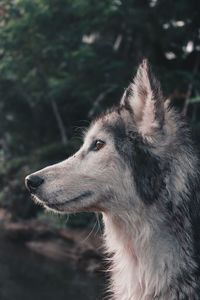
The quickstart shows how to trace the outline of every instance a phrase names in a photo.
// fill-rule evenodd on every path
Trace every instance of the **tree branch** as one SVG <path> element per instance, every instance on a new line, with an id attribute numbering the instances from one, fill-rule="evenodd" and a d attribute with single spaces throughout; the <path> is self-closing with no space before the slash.
<path id="1" fill-rule="evenodd" d="M 94 114 L 96 110 L 99 106 L 99 105 L 104 99 L 107 95 L 108 94 L 113 91 L 116 87 L 110 87 L 110 88 L 106 90 L 99 95 L 94 102 L 94 103 L 91 109 L 89 110 L 88 115 L 90 117 L 92 117 Z"/>
<path id="2" fill-rule="evenodd" d="M 63 145 L 66 145 L 68 140 L 66 133 L 66 129 L 65 128 L 64 123 L 60 114 L 57 103 L 56 102 L 52 97 L 53 96 L 49 95 L 50 100 L 53 112 L 57 122 L 58 128 L 60 132 L 61 138 L 61 142 L 62 140 Z M 46 75 L 41 66 L 38 66 L 38 70 L 40 74 L 41 75 L 44 82 L 45 86 L 48 92 L 49 89 L 49 86 L 48 81 Z"/>
<path id="3" fill-rule="evenodd" d="M 187 114 L 189 103 L 190 98 L 192 93 L 193 86 L 193 82 L 190 82 L 188 86 L 188 87 L 185 100 L 184 102 L 184 106 L 182 112 L 185 117 Z M 193 74 L 192 78 L 194 78 L 194 76 L 198 69 L 200 61 L 200 57 L 199 53 L 198 53 L 196 58 L 193 70 Z"/>
<path id="4" fill-rule="evenodd" d="M 67 137 L 64 124 L 62 120 L 61 116 L 58 109 L 57 102 L 56 104 L 55 100 L 51 99 L 51 103 L 54 114 L 57 121 L 58 126 L 60 131 L 62 143 L 65 145 L 66 145 L 68 140 Z"/>

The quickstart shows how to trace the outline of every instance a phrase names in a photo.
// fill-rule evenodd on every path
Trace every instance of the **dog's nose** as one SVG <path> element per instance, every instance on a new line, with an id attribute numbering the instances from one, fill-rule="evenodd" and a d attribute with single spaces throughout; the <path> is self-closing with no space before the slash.
<path id="1" fill-rule="evenodd" d="M 25 184 L 27 188 L 31 193 L 35 192 L 38 187 L 44 182 L 44 179 L 37 175 L 30 175 L 26 177 L 25 180 Z"/>

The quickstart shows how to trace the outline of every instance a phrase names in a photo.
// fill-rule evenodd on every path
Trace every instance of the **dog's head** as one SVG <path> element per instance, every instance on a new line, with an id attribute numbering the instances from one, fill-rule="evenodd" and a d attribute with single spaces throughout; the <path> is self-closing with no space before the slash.
<path id="1" fill-rule="evenodd" d="M 167 105 L 163 98 L 159 82 L 153 76 L 146 60 L 145 59 L 139 67 L 133 83 L 126 89 L 119 105 L 93 121 L 84 139 L 83 145 L 78 152 L 63 162 L 50 166 L 26 177 L 26 186 L 37 201 L 47 208 L 53 210 L 61 212 L 98 211 L 107 211 L 115 209 L 125 210 L 134 208 L 137 211 L 146 205 L 150 205 L 156 199 L 163 188 L 164 184 L 164 171 L 167 167 L 162 165 L 161 158 L 169 142 L 173 128 L 170 124 L 170 120 Z"/>

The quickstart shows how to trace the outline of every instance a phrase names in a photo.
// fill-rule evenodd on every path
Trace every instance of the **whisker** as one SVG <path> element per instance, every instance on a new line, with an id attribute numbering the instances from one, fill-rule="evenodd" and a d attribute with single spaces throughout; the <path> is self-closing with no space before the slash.
<path id="1" fill-rule="evenodd" d="M 86 242 L 94 231 L 95 228 L 97 224 L 97 221 L 96 221 L 93 226 L 91 230 L 87 236 L 85 236 L 87 237 L 80 242 L 82 243 Z"/>

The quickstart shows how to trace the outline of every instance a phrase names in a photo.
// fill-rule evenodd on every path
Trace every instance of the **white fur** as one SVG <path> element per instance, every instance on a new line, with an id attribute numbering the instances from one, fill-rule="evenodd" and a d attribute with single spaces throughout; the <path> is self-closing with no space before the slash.
<path id="1" fill-rule="evenodd" d="M 156 213 L 154 212 L 154 220 L 151 220 L 150 214 L 141 219 L 141 216 L 137 216 L 131 212 L 125 214 L 127 215 L 122 214 L 120 218 L 110 214 L 103 214 L 103 219 L 105 226 L 105 245 L 107 252 L 111 257 L 112 264 L 111 267 L 112 278 L 111 283 L 111 290 L 113 294 L 113 299 L 118 300 L 153 300 L 151 299 L 167 300 L 167 288 L 171 280 L 171 276 L 179 272 L 179 267 L 177 263 L 179 260 L 178 256 L 179 248 L 175 240 L 169 232 L 161 232 L 164 227 L 163 222 L 157 214 L 157 220 L 155 220 Z"/>
<path id="2" fill-rule="evenodd" d="M 186 183 L 189 175 L 194 176 L 196 161 L 189 152 L 185 150 L 184 145 L 177 144 L 176 121 L 173 114 L 165 108 L 165 119 L 167 125 L 163 125 L 162 134 L 157 132 L 160 128 L 157 122 L 162 122 L 163 118 L 159 121 L 155 117 L 155 105 L 147 71 L 147 63 L 143 63 L 138 72 L 128 100 L 134 112 L 134 123 L 130 108 L 125 107 L 127 99 L 126 92 L 121 101 L 121 111 L 112 111 L 96 121 L 86 134 L 83 146 L 75 155 L 62 162 L 39 171 L 34 174 L 43 178 L 43 183 L 35 192 L 35 199 L 46 207 L 61 212 L 70 213 L 84 211 L 95 211 L 103 213 L 105 247 L 111 262 L 110 270 L 111 274 L 110 290 L 112 299 L 117 300 L 175 300 L 175 294 L 171 294 L 170 286 L 173 286 L 175 293 L 181 291 L 174 279 L 178 278 L 181 272 L 189 267 L 192 275 L 196 267 L 192 254 L 190 239 L 191 233 L 191 225 L 186 218 L 183 225 L 188 230 L 184 237 L 188 241 L 180 240 L 171 225 L 169 216 L 165 211 L 165 203 L 160 203 L 159 200 L 167 201 L 169 199 L 156 199 L 155 203 L 145 203 L 137 189 L 134 181 L 133 170 L 123 151 L 133 152 L 134 148 L 130 141 L 129 131 L 133 133 L 139 131 L 144 136 L 149 135 L 149 146 L 154 155 L 160 156 L 161 160 L 168 159 L 167 155 L 176 157 L 172 163 L 170 176 L 165 176 L 163 180 L 166 188 L 164 192 L 168 192 L 174 205 L 179 205 L 182 200 L 178 193 L 186 191 Z M 108 129 L 118 124 L 122 119 L 126 125 L 125 134 L 120 138 L 116 139 Z M 188 295 L 193 295 L 190 300 L 198 299 L 190 283 L 185 282 L 183 286 Z M 105 145 L 100 151 L 91 151 L 91 146 L 99 139 L 104 141 Z M 81 195 L 91 190 L 90 196 L 76 200 Z M 175 154 L 177 149 L 181 148 L 181 157 Z M 155 143 L 156 147 L 151 147 L 151 143 Z M 155 135 L 153 128 L 158 128 Z M 184 202 L 189 201 L 186 196 Z M 181 295 L 178 299 L 185 299 Z M 183 168 L 184 164 L 188 169 Z M 51 207 L 55 204 L 56 208 Z"/>

